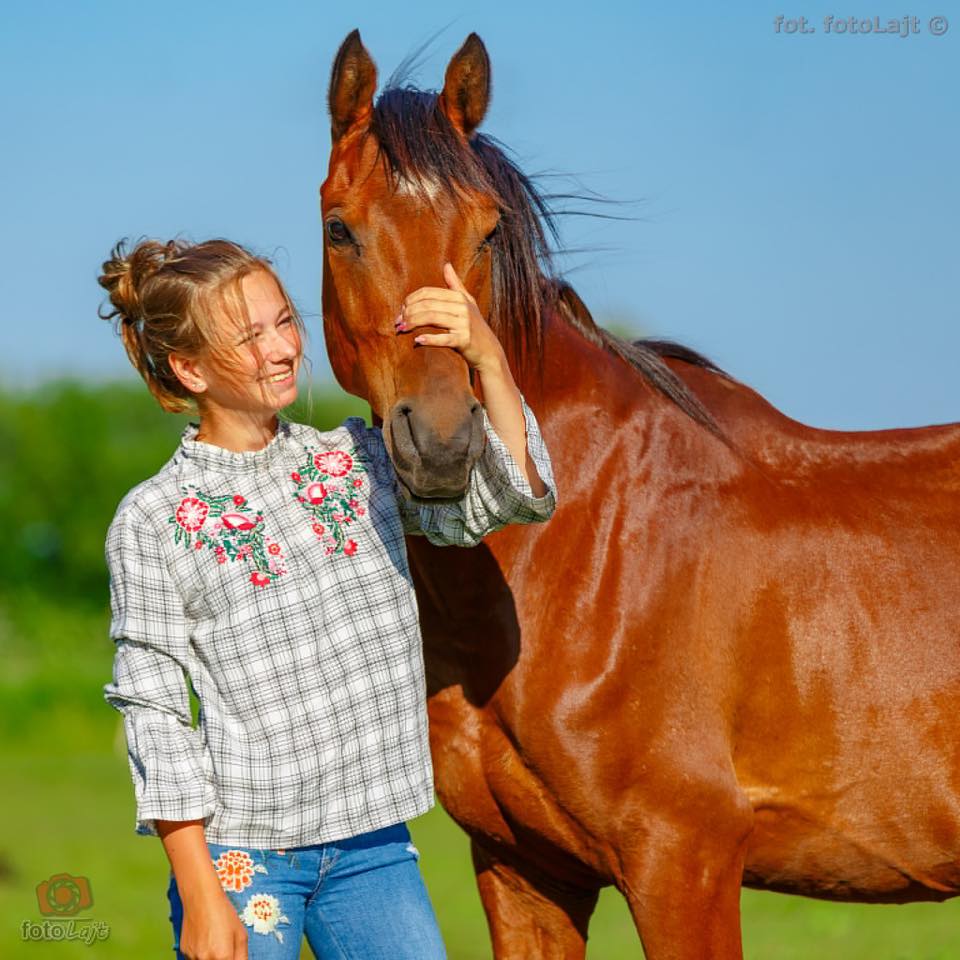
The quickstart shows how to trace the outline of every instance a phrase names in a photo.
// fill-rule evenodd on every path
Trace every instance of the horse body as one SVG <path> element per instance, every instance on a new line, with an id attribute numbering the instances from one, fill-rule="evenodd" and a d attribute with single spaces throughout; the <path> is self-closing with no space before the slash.
<path id="1" fill-rule="evenodd" d="M 960 893 L 960 729 L 960 425 L 868 432 L 819 431 L 786 417 L 749 388 L 677 345 L 633 350 L 598 331 L 572 290 L 553 298 L 533 264 L 529 186 L 473 135 L 490 92 L 486 54 L 474 36 L 452 60 L 437 105 L 419 92 L 394 92 L 382 109 L 372 105 L 376 71 L 355 33 L 340 48 L 331 83 L 334 148 L 322 198 L 329 234 L 324 263 L 324 318 L 331 363 L 344 389 L 366 396 L 391 448 L 395 424 L 429 424 L 418 448 L 443 459 L 444 436 L 461 436 L 476 411 L 475 385 L 452 350 L 415 350 L 384 332 L 414 279 L 435 277 L 444 257 L 455 263 L 505 341 L 531 311 L 539 334 L 510 352 L 513 375 L 538 418 L 554 464 L 559 506 L 547 524 L 504 528 L 470 550 L 437 548 L 417 536 L 407 540 L 423 632 L 437 791 L 445 807 L 468 834 L 497 958 L 583 957 L 590 915 L 601 886 L 615 884 L 627 899 L 649 960 L 740 959 L 739 903 L 741 884 L 826 898 L 884 902 L 946 898 Z M 438 466 L 424 458 L 420 473 L 443 472 L 451 496 L 463 451 Z M 496 188 L 484 196 L 475 162 L 485 163 Z M 417 496 L 417 476 L 395 458 L 401 481 Z M 417 201 L 417 177 L 433 177 Z"/>
<path id="2" fill-rule="evenodd" d="M 679 361 L 672 363 L 735 439 L 741 458 L 637 383 L 637 377 L 618 357 L 602 356 L 555 320 L 545 338 L 547 376 L 540 392 L 528 394 L 554 459 L 559 497 L 555 518 L 535 531 L 505 529 L 456 557 L 413 539 L 409 547 L 420 604 L 429 676 L 431 729 L 439 793 L 444 806 L 473 837 L 480 863 L 514 870 L 531 883 L 562 879 L 573 902 L 586 902 L 601 884 L 616 883 L 639 912 L 645 895 L 643 858 L 665 830 L 743 833 L 744 884 L 838 900 L 891 901 L 942 899 L 960 892 L 960 617 L 954 596 L 960 577 L 960 426 L 868 432 L 821 431 L 786 418 L 750 389 Z M 588 370 L 604 394 L 569 379 L 576 370 Z M 677 855 L 676 839 L 666 831 L 664 857 Z M 444 599 L 452 582 L 461 585 L 455 605 Z M 682 807 L 687 822 L 672 823 Z"/>

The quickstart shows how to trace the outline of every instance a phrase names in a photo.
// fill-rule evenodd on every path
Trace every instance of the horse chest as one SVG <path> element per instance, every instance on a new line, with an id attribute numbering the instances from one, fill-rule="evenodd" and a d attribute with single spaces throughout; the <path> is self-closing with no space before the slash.
<path id="1" fill-rule="evenodd" d="M 491 704 L 478 708 L 467 701 L 460 687 L 448 687 L 429 699 L 431 745 L 439 798 L 447 812 L 473 837 L 522 852 L 523 856 L 558 876 L 606 875 L 607 869 L 596 844 L 564 806 L 562 798 L 549 788 L 516 748 L 513 741 L 499 721 Z"/>

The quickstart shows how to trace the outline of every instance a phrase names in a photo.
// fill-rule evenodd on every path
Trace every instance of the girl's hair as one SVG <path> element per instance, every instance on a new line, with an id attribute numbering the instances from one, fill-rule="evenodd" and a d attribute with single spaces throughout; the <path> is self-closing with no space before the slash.
<path id="1" fill-rule="evenodd" d="M 169 354 L 176 353 L 193 358 L 202 357 L 225 373 L 238 369 L 237 349 L 217 317 L 224 312 L 237 319 L 249 335 L 250 321 L 242 291 L 242 278 L 259 269 L 272 275 L 290 311 L 302 345 L 307 341 L 303 321 L 267 258 L 253 254 L 239 244 L 220 238 L 194 244 L 180 240 L 164 242 L 146 239 L 128 250 L 127 240 L 122 240 L 112 249 L 110 259 L 104 262 L 98 281 L 108 292 L 112 309 L 100 308 L 99 317 L 114 322 L 129 358 L 163 409 L 176 414 L 198 410 L 196 398 L 180 381 L 169 364 Z"/>

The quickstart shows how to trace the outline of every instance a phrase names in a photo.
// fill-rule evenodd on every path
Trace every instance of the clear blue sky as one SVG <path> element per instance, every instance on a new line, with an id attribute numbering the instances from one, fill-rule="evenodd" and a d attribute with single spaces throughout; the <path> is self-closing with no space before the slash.
<path id="1" fill-rule="evenodd" d="M 613 199 L 642 199 L 635 222 L 610 224 L 571 218 L 564 234 L 569 245 L 615 248 L 574 258 L 571 279 L 598 319 L 628 319 L 645 333 L 672 337 L 703 351 L 792 416 L 816 426 L 855 429 L 960 421 L 959 123 L 960 5 L 826 5 L 718 4 L 485 2 L 471 3 L 181 2 L 31 2 L 5 6 L 0 37 L 0 188 L 3 322 L 0 326 L 0 381 L 24 385 L 65 371 L 96 378 L 133 375 L 109 325 L 98 319 L 98 266 L 119 236 L 229 236 L 271 255 L 306 316 L 316 371 L 329 375 L 319 322 L 321 235 L 317 201 L 330 143 L 324 99 L 331 61 L 344 35 L 357 26 L 384 79 L 410 49 L 447 24 L 416 78 L 424 87 L 438 87 L 448 58 L 472 29 L 482 35 L 493 61 L 494 97 L 484 128 L 513 147 L 525 169 L 567 171 Z M 908 37 L 824 34 L 822 17 L 827 14 L 918 18 L 921 33 Z M 816 34 L 776 34 L 775 16 L 805 13 Z M 945 36 L 930 36 L 926 22 L 937 13 L 951 21 Z"/>

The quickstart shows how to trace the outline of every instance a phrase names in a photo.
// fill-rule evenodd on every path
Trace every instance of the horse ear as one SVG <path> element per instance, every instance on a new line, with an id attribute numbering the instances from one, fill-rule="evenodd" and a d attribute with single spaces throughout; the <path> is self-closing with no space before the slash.
<path id="1" fill-rule="evenodd" d="M 477 33 L 471 33 L 462 46 L 452 58 L 446 70 L 444 87 L 439 99 L 439 107 L 454 126 L 468 138 L 482 121 L 489 105 L 491 90 L 491 68 L 486 48 Z"/>
<path id="2" fill-rule="evenodd" d="M 342 137 L 348 129 L 371 112 L 377 81 L 376 66 L 361 41 L 359 30 L 354 29 L 344 40 L 334 61 L 328 94 L 328 101 L 331 120 L 331 136 L 334 143 Z"/>

